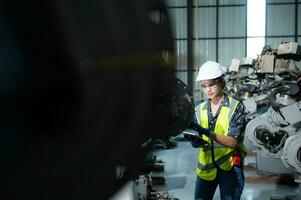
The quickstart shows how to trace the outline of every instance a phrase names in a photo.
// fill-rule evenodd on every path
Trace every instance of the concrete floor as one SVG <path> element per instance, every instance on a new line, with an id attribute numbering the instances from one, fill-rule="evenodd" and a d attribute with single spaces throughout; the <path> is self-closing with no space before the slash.
<path id="1" fill-rule="evenodd" d="M 153 172 L 153 175 L 165 176 L 164 177 L 166 181 L 164 185 L 155 185 L 154 188 L 157 192 L 163 193 L 168 192 L 173 198 L 177 198 L 181 200 L 194 200 L 194 186 L 196 177 L 195 170 L 197 162 L 198 152 L 199 150 L 191 147 L 190 143 L 182 140 L 181 136 L 174 138 L 177 143 L 177 147 L 172 149 L 159 149 L 154 151 L 153 153 L 157 158 L 157 160 L 162 160 L 164 163 L 164 172 Z M 301 184 L 291 184 L 291 182 L 284 184 L 279 182 L 280 178 L 276 176 L 261 176 L 251 167 L 246 166 L 245 169 L 246 184 L 241 200 L 260 200 L 285 199 L 286 194 L 295 197 L 286 199 L 301 200 Z M 248 156 L 246 159 L 246 165 L 255 161 L 254 156 Z M 220 200 L 219 191 L 217 188 L 214 198 L 214 200 Z"/>

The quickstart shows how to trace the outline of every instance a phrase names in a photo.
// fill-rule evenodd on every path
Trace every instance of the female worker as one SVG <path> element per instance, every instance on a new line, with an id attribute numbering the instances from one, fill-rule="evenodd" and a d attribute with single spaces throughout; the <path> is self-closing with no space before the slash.
<path id="1" fill-rule="evenodd" d="M 225 85 L 225 81 L 223 77 L 224 71 L 221 65 L 212 61 L 208 61 L 201 66 L 196 81 L 200 83 L 204 92 L 207 96 L 208 100 L 196 106 L 195 110 L 196 116 L 196 121 L 192 122 L 190 127 L 197 130 L 206 144 L 196 145 L 194 140 L 193 147 L 200 147 L 198 165 L 196 170 L 197 178 L 195 188 L 195 199 L 200 200 L 211 200 L 219 184 L 220 195 L 222 200 L 235 200 L 240 198 L 244 185 L 244 178 L 242 169 L 243 165 L 242 161 L 245 154 L 246 150 L 243 144 L 244 114 L 244 108 L 242 103 L 230 96 L 227 96 L 223 91 Z"/>

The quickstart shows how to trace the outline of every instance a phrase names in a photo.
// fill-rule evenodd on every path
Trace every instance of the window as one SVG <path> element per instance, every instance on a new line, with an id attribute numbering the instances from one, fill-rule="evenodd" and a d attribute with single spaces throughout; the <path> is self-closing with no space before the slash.
<path id="1" fill-rule="evenodd" d="M 247 57 L 249 57 L 256 58 L 258 54 L 260 54 L 265 44 L 265 10 L 266 4 L 265 0 L 248 0 L 247 7 Z"/>

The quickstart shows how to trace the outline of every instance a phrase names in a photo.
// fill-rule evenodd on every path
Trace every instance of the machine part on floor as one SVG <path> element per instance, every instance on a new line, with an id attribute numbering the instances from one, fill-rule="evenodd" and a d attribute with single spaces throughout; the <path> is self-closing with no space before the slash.
<path id="1" fill-rule="evenodd" d="M 275 64 L 274 72 L 275 74 L 279 74 L 283 72 L 284 71 L 288 70 L 290 64 L 290 60 L 278 59 L 276 59 Z"/>
<path id="2" fill-rule="evenodd" d="M 252 66 L 253 64 L 253 58 L 249 57 L 245 57 L 241 59 L 240 66 Z"/>
<path id="3" fill-rule="evenodd" d="M 235 71 L 230 71 L 226 74 L 225 78 L 227 83 L 225 92 L 239 99 L 243 100 L 257 96 L 262 95 L 268 95 L 275 90 L 279 89 L 278 87 L 283 87 L 282 89 L 286 88 L 288 84 L 297 85 L 297 80 L 300 75 L 301 70 L 299 65 L 296 64 L 294 60 L 286 59 L 282 57 L 278 57 L 277 50 L 268 48 L 271 50 L 265 51 L 263 48 L 263 52 L 261 56 L 251 62 L 250 59 L 247 63 L 245 58 L 241 59 L 239 68 Z M 233 67 L 233 62 L 230 67 L 234 68 Z"/>
<path id="4" fill-rule="evenodd" d="M 283 147 L 285 142 L 288 137 L 288 133 L 286 131 L 282 130 L 280 130 L 276 132 L 271 133 L 268 128 L 260 126 L 258 126 L 255 130 L 255 136 L 258 141 L 263 145 L 265 149 L 272 153 L 276 153 Z"/>
<path id="5" fill-rule="evenodd" d="M 175 198 L 170 194 L 167 192 L 157 192 L 151 187 L 154 185 L 161 185 L 165 184 L 165 180 L 164 177 L 158 176 L 154 176 L 151 174 L 147 176 L 141 175 L 135 180 L 130 181 L 121 188 L 114 196 L 109 199 L 112 200 L 125 200 L 123 199 L 130 200 L 180 200 L 176 198 Z"/>
<path id="6" fill-rule="evenodd" d="M 160 171 L 164 171 L 164 164 L 160 163 L 153 163 L 151 167 L 150 168 L 151 171 L 155 171 L 159 172 Z"/>
<path id="7" fill-rule="evenodd" d="M 247 98 L 242 101 L 245 107 L 245 110 L 247 114 L 247 118 L 250 119 L 252 119 L 253 118 L 249 116 L 256 115 L 257 115 L 258 109 L 259 106 L 263 105 L 267 105 L 269 103 L 268 96 L 265 94 L 261 94 L 263 95 L 259 95 L 252 97 Z"/>
<path id="8" fill-rule="evenodd" d="M 297 60 L 295 61 L 300 61 L 301 59 L 301 48 L 299 44 L 295 42 L 286 42 L 288 43 L 283 43 L 279 45 L 277 53 L 279 58 L 290 59 Z"/>
<path id="9" fill-rule="evenodd" d="M 231 63 L 228 70 L 230 72 L 234 71 L 232 72 L 238 72 L 240 64 L 241 61 L 239 59 L 233 58 L 231 61 Z"/>
<path id="10" fill-rule="evenodd" d="M 149 178 L 150 178 L 152 186 L 153 185 L 164 185 L 166 181 L 164 177 L 165 176 L 153 175 L 151 174 Z"/>
<path id="11" fill-rule="evenodd" d="M 178 198 L 174 198 L 172 195 L 167 192 L 164 193 L 152 192 L 149 197 L 148 200 L 179 200 Z"/>
<path id="12" fill-rule="evenodd" d="M 134 199 L 137 200 L 142 199 L 140 200 L 147 199 L 147 191 L 148 181 L 147 177 L 143 176 L 139 176 L 139 179 L 134 180 L 133 193 L 134 191 Z"/>
<path id="13" fill-rule="evenodd" d="M 6 78 L 2 80 L 1 95 L 2 126 L 1 151 L 1 195 L 11 199 L 107 199 L 111 196 L 129 180 L 139 175 L 140 166 L 150 149 L 141 147 L 148 139 L 176 135 L 190 122 L 191 104 L 187 88 L 183 86 L 179 80 L 174 81 L 175 62 L 174 47 L 168 14 L 163 0 L 128 0 L 124 1 L 110 0 L 69 1 L 61 0 L 32 0 L 16 2 L 5 0 L 1 3 L 1 53 L 3 58 L 0 62 L 3 67 Z M 160 24 L 149 17 L 153 13 L 160 13 Z M 161 56 L 163 51 L 168 57 Z"/>
<path id="14" fill-rule="evenodd" d="M 283 149 L 283 153 L 282 160 L 287 166 L 291 166 L 295 168 L 297 172 L 301 173 L 301 135 L 294 135 L 287 139 L 285 145 Z"/>
<path id="15" fill-rule="evenodd" d="M 299 174 L 295 176 L 295 182 L 301 184 L 301 174 Z"/>
<path id="16" fill-rule="evenodd" d="M 273 73 L 274 71 L 275 56 L 273 55 L 263 55 L 261 59 L 262 59 L 259 66 L 260 69 L 256 72 L 261 73 Z"/>
<path id="17" fill-rule="evenodd" d="M 268 54 L 268 53 L 273 51 L 270 45 L 265 45 L 262 50 L 262 51 L 260 55 L 262 56 Z"/>
<path id="18" fill-rule="evenodd" d="M 157 160 L 156 155 L 152 156 L 149 156 L 154 152 L 150 152 L 147 157 L 148 158 L 144 163 L 141 168 L 141 173 L 146 174 L 148 174 L 154 171 L 164 171 L 165 166 L 163 161 L 161 160 Z"/>
<path id="19" fill-rule="evenodd" d="M 175 148 L 177 145 L 178 144 L 174 141 L 173 140 L 171 137 L 168 137 L 160 139 L 155 139 L 153 144 L 152 147 L 152 148 L 157 149 L 168 149 Z"/>
<path id="20" fill-rule="evenodd" d="M 256 168 L 261 171 L 268 173 L 283 174 L 296 174 L 300 173 L 301 165 L 300 154 L 301 142 L 301 129 L 293 127 L 301 121 L 301 113 L 300 111 L 301 101 L 281 108 L 277 111 L 270 107 L 268 111 L 260 115 L 249 121 L 246 127 L 246 137 L 256 148 Z"/>
<path id="21" fill-rule="evenodd" d="M 123 186 L 120 190 L 115 193 L 113 197 L 110 198 L 110 200 L 125 200 L 123 199 L 130 200 L 147 200 L 148 192 L 148 178 L 145 176 L 142 175 L 137 178 L 137 179 L 130 181 Z"/>

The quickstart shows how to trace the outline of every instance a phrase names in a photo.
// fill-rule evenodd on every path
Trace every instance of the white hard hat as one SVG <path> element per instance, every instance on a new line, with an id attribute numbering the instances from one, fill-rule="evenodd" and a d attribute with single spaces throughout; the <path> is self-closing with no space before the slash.
<path id="1" fill-rule="evenodd" d="M 208 61 L 202 65 L 199 70 L 198 77 L 197 75 L 196 81 L 210 80 L 213 79 L 217 78 L 221 76 L 226 73 L 227 68 L 225 66 L 221 66 L 219 63 L 212 61 Z"/>

